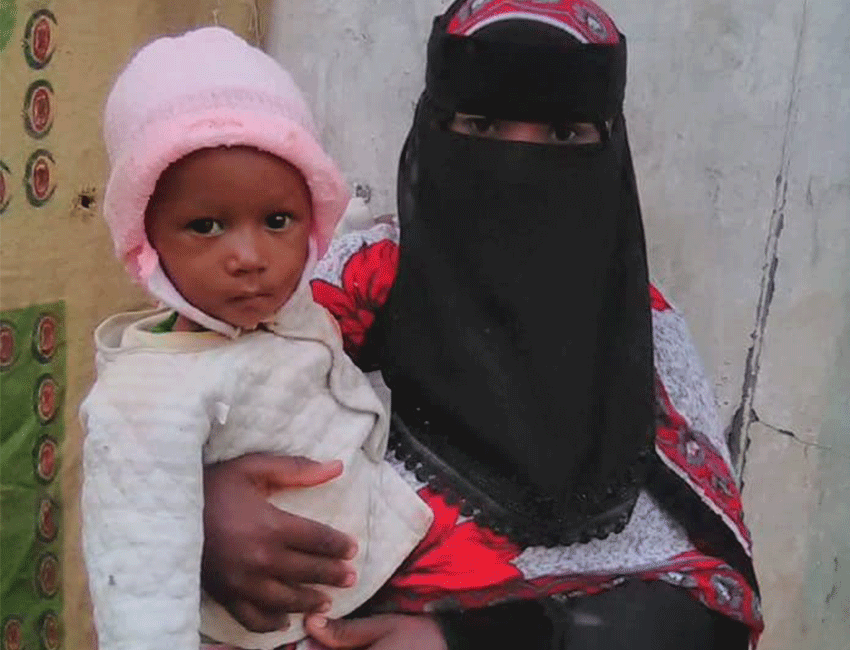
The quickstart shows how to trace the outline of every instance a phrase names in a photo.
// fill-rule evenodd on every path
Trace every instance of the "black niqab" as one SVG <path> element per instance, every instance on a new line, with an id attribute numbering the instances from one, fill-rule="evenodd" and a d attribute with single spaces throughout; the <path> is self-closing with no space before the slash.
<path id="1" fill-rule="evenodd" d="M 561 50 L 512 43 L 499 57 L 499 44 L 445 34 L 446 17 L 437 19 L 430 42 L 427 84 L 401 157 L 398 188 L 401 237 L 398 275 L 375 332 L 383 374 L 393 393 L 393 448 L 432 487 L 463 503 L 463 512 L 522 545 L 565 545 L 622 530 L 642 486 L 654 436 L 652 341 L 645 245 L 635 181 L 622 112 L 625 77 L 625 40 L 615 46 L 583 45 Z M 467 137 L 444 129 L 446 117 L 456 111 L 530 121 L 572 118 L 612 125 L 600 145 L 562 146 Z M 569 70 L 569 84 L 550 85 L 559 70 Z"/>

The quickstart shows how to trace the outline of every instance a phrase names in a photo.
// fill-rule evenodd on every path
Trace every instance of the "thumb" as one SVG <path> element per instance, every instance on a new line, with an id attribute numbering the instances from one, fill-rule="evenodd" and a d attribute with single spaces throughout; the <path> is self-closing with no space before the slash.
<path id="1" fill-rule="evenodd" d="M 264 454 L 251 454 L 243 458 L 245 471 L 250 480 L 261 489 L 267 492 L 272 492 L 291 487 L 308 487 L 324 483 L 337 477 L 343 472 L 343 465 L 341 461 L 335 460 L 322 463 L 299 456 L 279 456 Z"/>
<path id="2" fill-rule="evenodd" d="M 334 649 L 359 648 L 366 646 L 370 646 L 389 634 L 393 629 L 392 615 L 378 615 L 357 619 L 328 619 L 320 615 L 310 615 L 305 620 L 305 626 L 309 635 L 326 647 Z"/>

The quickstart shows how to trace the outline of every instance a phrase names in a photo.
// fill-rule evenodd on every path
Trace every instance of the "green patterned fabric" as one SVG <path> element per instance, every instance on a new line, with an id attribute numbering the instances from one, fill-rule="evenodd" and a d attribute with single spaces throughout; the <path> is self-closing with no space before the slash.
<path id="1" fill-rule="evenodd" d="M 16 10 L 16 4 L 14 0 L 0 0 L 0 52 L 4 49 L 10 40 L 15 26 Z"/>
<path id="2" fill-rule="evenodd" d="M 61 572 L 61 499 L 59 475 L 59 454 L 64 434 L 64 412 L 66 348 L 64 302 L 0 312 L 0 619 L 2 623 L 1 648 L 56 650 L 61 644 L 60 620 L 62 608 Z"/>
<path id="3" fill-rule="evenodd" d="M 167 333 L 172 332 L 175 325 L 179 314 L 175 311 L 170 314 L 166 319 L 154 326 L 151 330 L 152 333 Z"/>

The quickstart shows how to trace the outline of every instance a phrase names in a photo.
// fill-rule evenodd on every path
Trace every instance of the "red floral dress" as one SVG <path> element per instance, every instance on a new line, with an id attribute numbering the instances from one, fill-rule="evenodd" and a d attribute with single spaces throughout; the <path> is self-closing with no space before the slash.
<path id="1" fill-rule="evenodd" d="M 627 570 L 580 572 L 529 576 L 516 561 L 525 550 L 460 514 L 460 506 L 450 504 L 439 494 L 424 485 L 418 493 L 432 509 L 436 518 L 428 534 L 377 597 L 386 609 L 404 612 L 438 611 L 442 606 L 473 608 L 504 601 L 562 594 L 572 597 L 594 594 L 616 586 L 628 579 L 661 580 L 685 589 L 706 606 L 747 625 L 751 631 L 751 645 L 754 649 L 763 627 L 758 595 L 745 577 L 723 560 L 698 550 L 698 542 L 689 550 Z M 392 228 L 379 228 L 370 236 L 363 236 L 359 244 L 336 245 L 324 262 L 312 284 L 315 299 L 337 317 L 348 353 L 357 360 L 378 308 L 383 306 L 396 275 L 399 253 Z M 752 541 L 743 520 L 741 497 L 724 445 L 700 432 L 675 408 L 662 372 L 658 372 L 656 387 L 658 418 L 656 450 L 661 460 L 723 523 L 749 561 Z M 663 337 L 665 317 L 681 329 L 684 323 L 656 287 L 650 287 L 653 317 Z M 657 369 L 666 363 L 656 355 Z M 657 340 L 655 346 L 671 344 Z"/>

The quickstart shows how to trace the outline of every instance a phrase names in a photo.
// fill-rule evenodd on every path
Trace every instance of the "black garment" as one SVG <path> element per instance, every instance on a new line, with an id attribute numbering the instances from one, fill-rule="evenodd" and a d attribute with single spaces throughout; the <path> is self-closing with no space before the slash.
<path id="1" fill-rule="evenodd" d="M 450 19 L 436 18 L 429 42 L 426 75 L 426 93 L 435 105 L 448 112 L 460 112 L 518 121 L 545 122 L 552 120 L 594 121 L 612 118 L 622 110 L 626 77 L 626 43 L 623 34 L 616 45 L 580 44 L 561 30 L 530 21 L 508 21 L 484 28 L 472 36 L 451 35 L 444 30 Z"/>
<path id="2" fill-rule="evenodd" d="M 449 37 L 438 19 L 429 47 L 429 78 L 401 158 L 398 190 L 401 237 L 398 276 L 372 333 L 385 379 L 393 392 L 394 431 L 390 443 L 424 481 L 464 503 L 464 512 L 490 528 L 508 535 L 520 545 L 566 545 L 623 530 L 642 486 L 654 439 L 652 341 L 646 254 L 637 192 L 621 106 L 624 81 L 624 41 L 615 46 L 584 45 L 558 51 L 514 44 L 508 49 L 517 57 L 525 46 L 521 75 L 536 75 L 539 91 L 526 97 L 536 116 L 562 117 L 568 103 L 594 123 L 614 119 L 609 137 L 601 144 L 574 146 L 535 144 L 468 137 L 445 130 L 440 123 L 447 110 L 483 109 L 482 101 L 508 111 L 508 105 L 490 92 L 498 86 L 502 96 L 518 77 L 510 58 L 481 56 L 475 37 Z M 598 80 L 577 75 L 571 84 L 546 91 L 544 83 L 556 68 L 597 71 L 611 91 L 595 97 Z M 462 74 L 487 76 L 486 87 L 469 77 L 453 83 Z M 510 111 L 522 106 L 524 95 L 510 95 Z M 486 43 L 485 53 L 494 54 L 502 44 Z M 612 96 L 618 101 L 616 115 L 610 115 Z"/>
<path id="3" fill-rule="evenodd" d="M 450 650 L 748 650 L 749 630 L 745 625 L 706 608 L 682 589 L 660 582 L 646 582 L 635 580 L 601 594 L 566 600 L 548 599 L 511 603 L 454 614 L 439 614 L 438 618 Z"/>

